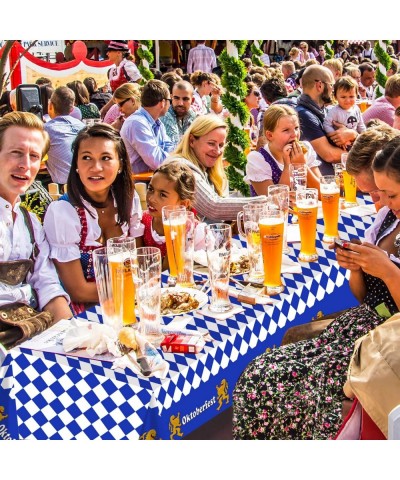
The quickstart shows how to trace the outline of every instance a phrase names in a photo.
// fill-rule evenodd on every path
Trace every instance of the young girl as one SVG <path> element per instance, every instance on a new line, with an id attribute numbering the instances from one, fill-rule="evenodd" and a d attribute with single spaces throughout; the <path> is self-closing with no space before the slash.
<path id="1" fill-rule="evenodd" d="M 195 186 L 196 184 L 194 174 L 188 166 L 176 160 L 171 160 L 163 163 L 154 173 L 151 179 L 147 190 L 146 199 L 148 210 L 142 213 L 142 222 L 144 226 L 143 242 L 145 246 L 154 246 L 160 248 L 162 257 L 166 259 L 166 247 L 162 217 L 162 207 L 167 206 L 185 206 L 188 210 L 196 212 L 191 207 L 191 202 L 194 198 Z M 203 242 L 204 224 L 197 223 L 195 231 L 195 249 L 204 248 Z"/>
<path id="2" fill-rule="evenodd" d="M 68 193 L 59 200 L 51 203 L 46 212 L 44 222 L 44 230 L 50 246 L 50 256 L 53 260 L 62 283 L 73 302 L 72 306 L 76 314 L 98 302 L 98 295 L 94 275 L 92 256 L 93 249 L 104 246 L 109 238 L 123 236 L 141 237 L 143 233 L 143 226 L 140 221 L 142 212 L 139 198 L 134 189 L 129 158 L 123 141 L 116 130 L 108 125 L 101 123 L 85 128 L 79 132 L 73 145 L 73 155 L 68 181 Z M 141 238 L 137 238 L 137 246 L 141 246 Z"/>
<path id="3" fill-rule="evenodd" d="M 344 76 L 335 82 L 334 89 L 334 94 L 338 104 L 329 108 L 328 112 L 323 124 L 324 129 L 326 133 L 334 132 L 341 124 L 347 128 L 355 130 L 359 133 L 365 132 L 366 128 L 361 113 L 360 109 L 356 104 L 358 93 L 358 85 L 355 79 L 350 76 Z M 351 146 L 351 144 L 340 145 L 345 149 Z"/>
<path id="4" fill-rule="evenodd" d="M 245 179 L 251 186 L 252 195 L 267 195 L 268 186 L 274 184 L 283 184 L 290 185 L 289 165 L 293 163 L 302 163 L 307 165 L 307 187 L 319 188 L 319 179 L 321 175 L 318 168 L 319 162 L 316 157 L 316 153 L 309 142 L 303 142 L 303 147 L 308 150 L 303 154 L 303 149 L 299 142 L 300 132 L 298 115 L 292 108 L 286 105 L 272 105 L 265 111 L 263 127 L 266 144 L 257 151 L 252 152 L 247 156 L 246 175 Z"/>

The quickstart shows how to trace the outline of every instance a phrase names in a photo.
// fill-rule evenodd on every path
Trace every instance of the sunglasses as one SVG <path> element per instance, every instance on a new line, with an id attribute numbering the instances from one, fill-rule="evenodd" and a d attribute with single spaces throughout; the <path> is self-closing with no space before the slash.
<path id="1" fill-rule="evenodd" d="M 130 98 L 128 98 L 120 102 L 117 102 L 118 107 L 121 108 L 122 108 L 122 106 L 128 101 L 132 99 Z"/>

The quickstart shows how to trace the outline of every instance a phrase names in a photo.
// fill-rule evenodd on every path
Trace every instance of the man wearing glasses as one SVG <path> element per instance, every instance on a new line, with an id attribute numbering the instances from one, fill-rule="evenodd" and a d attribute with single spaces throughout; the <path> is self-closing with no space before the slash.
<path id="1" fill-rule="evenodd" d="M 318 158 L 321 162 L 320 169 L 322 175 L 334 174 L 332 163 L 339 163 L 343 152 L 342 145 L 354 140 L 358 134 L 355 130 L 349 129 L 340 124 L 335 123 L 337 130 L 327 135 L 323 128 L 323 123 L 327 112 L 325 106 L 332 102 L 332 96 L 334 81 L 332 73 L 328 68 L 320 65 L 310 65 L 304 72 L 301 79 L 303 94 L 299 97 L 296 109 L 299 116 L 301 132 L 301 140 L 305 140 L 310 142 L 317 154 Z"/>
<path id="2" fill-rule="evenodd" d="M 167 112 L 161 119 L 161 121 L 164 125 L 168 136 L 175 146 L 178 144 L 187 129 L 196 117 L 196 114 L 191 107 L 193 100 L 193 87 L 188 81 L 180 81 L 175 83 L 172 90 L 172 103 Z"/>
<path id="3" fill-rule="evenodd" d="M 141 95 L 141 108 L 131 115 L 125 120 L 120 132 L 123 139 L 130 158 L 132 169 L 134 173 L 140 173 L 155 170 L 165 159 L 175 146 L 171 141 L 166 132 L 165 127 L 160 121 L 160 117 L 166 114 L 172 102 L 168 86 L 165 82 L 153 79 L 148 81 L 143 87 Z"/>

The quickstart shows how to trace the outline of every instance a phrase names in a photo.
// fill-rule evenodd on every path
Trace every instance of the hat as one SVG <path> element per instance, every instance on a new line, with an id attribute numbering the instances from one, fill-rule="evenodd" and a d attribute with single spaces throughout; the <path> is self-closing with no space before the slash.
<path id="1" fill-rule="evenodd" d="M 108 51 L 129 51 L 129 47 L 127 42 L 123 40 L 111 40 L 108 45 L 107 50 Z"/>

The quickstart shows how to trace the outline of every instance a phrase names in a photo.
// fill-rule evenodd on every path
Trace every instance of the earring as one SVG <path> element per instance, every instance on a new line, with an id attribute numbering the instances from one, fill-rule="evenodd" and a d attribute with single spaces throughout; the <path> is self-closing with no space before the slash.
<path id="1" fill-rule="evenodd" d="M 118 170 L 118 174 L 120 174 L 122 171 L 123 170 Z"/>
<path id="2" fill-rule="evenodd" d="M 76 170 L 77 173 L 79 173 L 78 167 Z"/>

